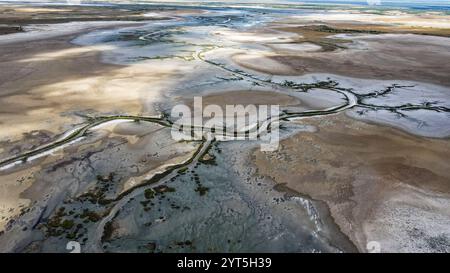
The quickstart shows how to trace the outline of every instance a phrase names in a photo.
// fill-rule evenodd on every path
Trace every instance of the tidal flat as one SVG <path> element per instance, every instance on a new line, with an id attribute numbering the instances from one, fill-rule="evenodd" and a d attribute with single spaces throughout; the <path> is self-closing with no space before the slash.
<path id="1" fill-rule="evenodd" d="M 368 242 L 379 242 L 382 252 L 450 252 L 450 141 L 450 15 L 444 11 L 414 11 L 406 9 L 308 5 L 228 5 L 219 3 L 206 5 L 154 4 L 136 5 L 0 4 L 0 252 L 67 252 L 68 241 L 80 242 L 82 252 L 367 252 Z M 176 120 L 169 114 L 175 105 L 182 104 L 192 107 L 194 97 L 202 97 L 204 105 L 279 105 L 281 113 L 276 121 L 279 125 L 280 145 L 275 151 L 261 151 L 260 140 L 224 140 L 212 134 L 193 140 L 176 140 L 171 133 Z M 234 128 L 228 136 L 245 135 L 247 128 Z"/>

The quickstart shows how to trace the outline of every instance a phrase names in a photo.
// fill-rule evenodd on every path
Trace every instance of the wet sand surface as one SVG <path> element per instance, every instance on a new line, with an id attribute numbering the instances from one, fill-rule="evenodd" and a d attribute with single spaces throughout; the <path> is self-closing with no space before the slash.
<path id="1" fill-rule="evenodd" d="M 300 11 L 287 14 L 279 9 L 262 10 L 165 7 L 32 7 L 16 5 L 0 6 L 1 20 L 9 33 L 0 37 L 0 252 L 66 252 L 66 242 L 78 240 L 86 252 L 364 252 L 369 241 L 378 241 L 383 252 L 450 252 L 449 207 L 450 178 L 448 174 L 450 113 L 448 15 L 378 14 L 335 9 L 325 18 L 322 11 Z M 171 108 L 181 102 L 192 107 L 193 96 L 202 96 L 204 105 L 278 105 L 285 114 L 297 113 L 297 117 L 280 121 L 281 148 L 271 152 L 259 151 L 261 141 L 220 141 L 207 138 L 191 141 L 173 139 Z M 82 134 L 70 134 L 85 126 L 90 128 Z M 19 157 L 37 149 L 38 155 Z M 54 17 L 56 11 L 64 14 L 63 19 Z M 12 165 L 2 163 L 17 156 Z M 10 32 L 22 25 L 24 31 Z M 56 149 L 44 148 L 54 144 Z"/>
<path id="2" fill-rule="evenodd" d="M 449 165 L 446 159 L 450 151 L 447 140 L 435 140 L 411 136 L 397 130 L 354 121 L 342 114 L 337 116 L 309 120 L 305 123 L 319 127 L 315 133 L 302 133 L 281 142 L 281 149 L 274 154 L 255 153 L 259 173 L 272 178 L 276 182 L 319 200 L 325 201 L 329 207 L 332 215 L 344 233 L 348 235 L 361 251 L 365 251 L 367 241 L 381 241 L 384 245 L 384 239 L 402 226 L 403 231 L 396 234 L 397 245 L 387 244 L 382 251 L 391 252 L 402 252 L 406 249 L 426 252 L 448 250 L 448 242 L 444 240 L 441 244 L 432 245 L 433 239 L 449 237 L 448 231 L 445 227 L 449 222 L 446 202 L 433 202 L 433 198 L 449 198 L 450 178 L 447 171 Z M 420 223 L 410 221 L 416 217 L 429 225 L 427 229 Z M 417 238 L 414 234 L 423 233 L 424 239 Z M 416 195 L 417 199 L 410 199 L 411 195 Z M 387 209 L 389 203 L 396 204 Z M 426 204 L 430 202 L 434 203 L 431 207 Z M 410 210 L 411 216 L 404 213 Z"/>
<path id="3" fill-rule="evenodd" d="M 83 49 L 72 45 L 68 42 L 75 36 L 64 36 L 52 40 L 36 41 L 28 43 L 2 46 L 1 68 L 3 72 L 0 77 L 2 91 L 0 95 L 2 106 L 1 110 L 0 123 L 2 133 L 0 137 L 3 141 L 12 142 L 21 138 L 22 134 L 34 131 L 43 131 L 50 139 L 56 134 L 64 130 L 64 124 L 77 123 L 82 119 L 75 116 L 61 116 L 61 113 L 80 110 L 80 106 L 86 110 L 103 108 L 107 111 L 120 111 L 121 106 L 116 103 L 113 109 L 107 101 L 111 94 L 105 94 L 103 101 L 100 89 L 105 80 L 102 76 L 120 68 L 111 65 L 107 65 L 99 63 L 99 51 L 95 49 Z M 136 112 L 141 106 L 130 98 L 119 103 L 130 112 Z M 64 89 L 64 82 L 72 88 Z M 87 90 L 86 85 L 93 88 Z"/>
<path id="4" fill-rule="evenodd" d="M 252 58 L 247 58 L 244 53 L 233 58 L 241 66 L 269 74 L 288 75 L 302 75 L 312 73 L 329 73 L 369 79 L 408 80 L 428 82 L 446 86 L 450 85 L 447 72 L 450 68 L 447 61 L 450 56 L 450 46 L 447 38 L 423 36 L 410 34 L 380 34 L 373 36 L 356 35 L 339 46 L 351 48 L 350 50 L 338 49 L 332 52 L 311 52 L 292 49 L 287 50 L 274 44 L 276 54 L 256 55 Z M 301 33 L 301 28 L 297 31 L 294 27 L 283 30 Z M 341 38 L 337 40 L 329 39 L 332 43 L 340 42 Z"/>
<path id="5" fill-rule="evenodd" d="M 182 14 L 201 14 L 202 10 L 191 10 L 187 8 L 183 10 L 176 10 L 169 8 L 156 8 L 149 6 L 142 6 L 138 8 L 129 5 L 125 5 L 120 7 L 116 6 L 88 6 L 66 5 L 57 5 L 37 7 L 28 6 L 18 5 L 4 5 L 0 6 L 0 25 L 11 25 L 24 26 L 34 24 L 50 24 L 70 22 L 97 21 L 139 21 L 157 19 L 166 19 L 170 17 Z"/>

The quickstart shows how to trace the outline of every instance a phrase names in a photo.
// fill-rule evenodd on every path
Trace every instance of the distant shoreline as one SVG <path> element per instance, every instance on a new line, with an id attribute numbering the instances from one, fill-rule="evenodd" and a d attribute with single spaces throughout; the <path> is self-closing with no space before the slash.
<path id="1" fill-rule="evenodd" d="M 221 7 L 233 5 L 234 6 L 239 5 L 253 7 L 256 5 L 268 7 L 281 5 L 286 6 L 296 6 L 300 8 L 303 6 L 316 6 L 319 8 L 325 6 L 344 6 L 360 8 L 381 9 L 381 10 L 390 9 L 399 9 L 413 11 L 421 11 L 426 12 L 433 11 L 450 12 L 450 4 L 440 1 L 391 1 L 381 0 L 381 5 L 371 5 L 366 1 L 328 0 L 304 0 L 300 2 L 292 1 L 271 1 L 267 0 L 241 3 L 240 1 L 194 1 L 190 2 L 174 1 L 145 1 L 140 0 L 136 1 L 131 1 L 127 0 L 121 1 L 107 1 L 103 0 L 97 1 L 82 0 L 80 4 L 74 4 L 67 1 L 42 1 L 38 0 L 30 1 L 4 1 L 0 0 L 0 5 L 4 4 L 25 5 L 70 5 L 93 6 L 105 6 L 136 5 L 158 5 L 168 7 L 203 7 L 207 6 L 212 7 L 216 6 Z"/>

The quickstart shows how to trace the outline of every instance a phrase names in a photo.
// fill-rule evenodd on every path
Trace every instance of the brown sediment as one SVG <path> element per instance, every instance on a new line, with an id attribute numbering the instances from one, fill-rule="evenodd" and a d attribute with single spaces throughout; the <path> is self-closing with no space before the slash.
<path id="1" fill-rule="evenodd" d="M 280 192 L 284 192 L 288 198 L 293 196 L 303 198 L 310 201 L 314 207 L 317 212 L 320 219 L 319 228 L 319 235 L 326 240 L 328 244 L 346 253 L 351 252 L 351 253 L 358 252 L 357 248 L 346 234 L 343 233 L 330 214 L 330 209 L 327 203 L 323 201 L 314 199 L 310 196 L 306 194 L 296 191 L 286 185 L 286 183 L 279 183 L 274 186 L 274 189 Z"/>
<path id="2" fill-rule="evenodd" d="M 0 26 L 0 35 L 16 33 L 22 32 L 24 31 L 22 27 L 20 26 Z"/>
<path id="3" fill-rule="evenodd" d="M 220 106 L 224 111 L 226 105 L 269 105 L 292 106 L 296 106 L 302 104 L 302 103 L 298 98 L 284 94 L 268 91 L 234 91 L 220 92 L 202 96 L 203 107 L 206 107 L 208 105 L 216 105 Z M 189 99 L 185 101 L 187 105 L 193 107 L 193 99 Z"/>
<path id="4" fill-rule="evenodd" d="M 142 6 L 137 9 L 123 6 L 120 8 L 103 6 L 99 7 L 93 6 L 74 6 L 60 5 L 27 7 L 22 5 L 13 5 L 9 4 L 0 6 L 0 25 L 5 25 L 0 27 L 0 35 L 14 33 L 22 30 L 23 26 L 38 24 L 52 24 L 72 22 L 103 21 L 144 21 L 169 19 L 180 15 L 195 14 L 202 14 L 204 11 L 187 8 L 183 10 L 179 10 L 167 8 L 155 8 L 147 6 Z M 152 16 L 146 16 L 146 14 L 154 12 Z"/>
<path id="5" fill-rule="evenodd" d="M 17 43 L 0 46 L 0 71 L 0 85 L 1 89 L 0 96 L 0 126 L 4 134 L 8 133 L 10 141 L 21 137 L 24 133 L 36 130 L 56 131 L 63 123 L 74 124 L 73 117 L 61 117 L 60 113 L 70 109 L 70 105 L 89 105 L 88 100 L 84 95 L 71 93 L 72 99 L 68 100 L 68 96 L 57 87 L 52 88 L 53 84 L 81 80 L 86 78 L 94 79 L 117 69 L 118 66 L 102 64 L 99 59 L 100 55 L 98 50 L 81 50 L 84 48 L 68 43 L 76 36 L 71 35 L 54 38 L 50 40 L 41 40 L 24 43 Z M 52 58 L 33 59 L 40 56 L 54 52 L 68 52 L 73 49 L 75 53 Z M 60 95 L 48 95 L 55 91 L 60 91 Z M 48 120 L 52 120 L 52 126 L 45 126 Z M 1 138 L 6 137 L 2 133 Z M 47 100 L 45 96 L 50 96 Z"/>
<path id="6" fill-rule="evenodd" d="M 382 234 L 384 239 L 394 244 L 391 250 L 400 249 L 400 243 L 395 246 L 395 238 L 391 237 L 389 224 L 404 223 L 403 215 L 395 215 L 395 207 L 391 207 L 395 216 L 380 213 L 379 207 L 386 206 L 393 196 L 399 198 L 412 189 L 417 189 L 427 195 L 447 196 L 450 191 L 450 176 L 448 172 L 450 165 L 447 159 L 450 152 L 449 140 L 430 139 L 412 136 L 392 128 L 372 125 L 352 120 L 341 114 L 333 117 L 311 119 L 306 122 L 319 128 L 317 133 L 302 133 L 282 141 L 280 150 L 272 154 L 256 151 L 256 162 L 260 174 L 270 177 L 277 183 L 281 183 L 294 190 L 318 200 L 325 201 L 330 208 L 331 214 L 342 231 L 353 241 L 360 251 L 366 251 L 366 242 L 375 234 Z M 407 206 L 423 208 L 423 200 L 418 199 Z M 427 208 L 423 209 L 423 221 L 433 222 L 426 217 Z M 385 225 L 373 225 L 377 222 L 384 221 Z M 416 223 L 408 223 L 411 229 Z"/>
<path id="7" fill-rule="evenodd" d="M 372 35 L 371 36 L 353 37 L 348 40 L 363 43 L 362 48 L 348 48 L 331 52 L 319 52 L 290 54 L 274 51 L 273 53 L 246 58 L 240 55 L 234 56 L 233 60 L 242 67 L 269 74 L 280 75 L 302 75 L 312 73 L 327 73 L 360 78 L 392 80 L 407 80 L 427 82 L 446 86 L 450 86 L 450 79 L 447 74 L 450 69 L 448 60 L 450 47 L 446 38 L 439 37 L 413 36 L 394 36 Z"/>
<path id="8" fill-rule="evenodd" d="M 143 15 L 147 12 L 157 11 L 149 7 L 136 10 L 123 8 L 98 7 L 92 6 L 60 6 L 56 5 L 51 7 L 28 7 L 17 5 L 2 5 L 0 8 L 0 25 L 8 25 L 23 26 L 33 24 L 51 24 L 71 22 L 96 21 L 133 21 L 152 20 L 155 18 Z M 166 14 L 157 17 L 158 20 L 162 19 L 169 18 L 171 14 Z"/>
<path id="9" fill-rule="evenodd" d="M 345 30 L 340 30 L 330 27 L 326 25 L 305 25 L 307 26 L 291 27 L 281 27 L 275 28 L 278 30 L 295 33 L 301 36 L 294 42 L 299 43 L 312 43 L 318 45 L 322 48 L 321 51 L 326 52 L 335 50 L 343 47 L 350 41 L 346 40 L 333 38 L 329 38 L 330 34 L 347 33 L 352 33 L 355 31 Z"/>
<path id="10" fill-rule="evenodd" d="M 347 44 L 352 42 L 347 39 L 341 39 L 331 36 L 337 34 L 411 34 L 437 36 L 450 37 L 450 28 L 415 27 L 409 26 L 380 24 L 346 23 L 332 22 L 334 23 L 322 23 L 299 26 L 278 26 L 274 28 L 277 30 L 299 34 L 301 36 L 294 42 L 299 43 L 312 43 L 321 46 L 321 51 L 324 52 L 334 51 L 338 49 L 345 48 Z"/>
<path id="11" fill-rule="evenodd" d="M 107 73 L 109 70 L 117 68 L 117 66 L 100 63 L 100 55 L 98 51 L 92 50 L 83 51 L 81 46 L 76 46 L 69 42 L 81 33 L 77 33 L 78 34 L 66 35 L 51 39 L 32 41 L 25 43 L 18 43 L 3 45 L 0 46 L 0 65 L 2 73 L 0 75 L 0 81 L 2 89 L 0 96 L 3 97 L 8 94 L 26 92 L 34 87 L 68 79 L 74 79 Z M 55 52 L 61 52 L 66 51 L 70 54 L 70 50 L 74 50 L 73 54 L 62 55 L 57 58 L 37 58 Z M 80 52 L 76 52 L 75 49 L 80 49 Z"/>
<path id="12" fill-rule="evenodd" d="M 350 32 L 358 31 L 362 33 L 377 33 L 379 34 L 384 33 L 407 34 L 427 35 L 431 36 L 435 36 L 450 37 L 450 28 L 440 28 L 412 26 L 404 26 L 382 25 L 375 25 L 353 24 L 336 24 L 335 26 L 339 29 L 351 30 Z"/>
<path id="13" fill-rule="evenodd" d="M 265 73 L 279 75 L 302 75 L 312 73 L 328 73 L 361 78 L 395 80 L 410 80 L 428 82 L 448 86 L 450 85 L 450 80 L 447 73 L 450 69 L 450 65 L 447 61 L 450 49 L 449 44 L 445 37 L 450 37 L 450 28 L 426 27 L 386 24 L 376 24 L 360 22 L 351 23 L 335 21 L 331 22 L 322 22 L 307 22 L 306 25 L 294 26 L 287 24 L 275 24 L 273 28 L 281 31 L 299 34 L 300 37 L 295 40 L 295 44 L 310 43 L 318 45 L 322 48 L 316 52 L 290 52 L 272 47 L 274 52 L 250 58 L 239 55 L 233 56 L 233 60 L 242 67 Z M 336 34 L 344 34 L 357 35 L 345 39 L 332 36 Z M 364 43 L 359 47 L 353 47 L 353 42 Z M 400 36 L 404 34 L 419 34 L 416 36 Z M 383 35 L 389 33 L 395 35 L 390 37 Z"/>
<path id="14" fill-rule="evenodd" d="M 277 29 L 282 31 L 291 32 L 302 35 L 304 40 L 316 40 L 325 38 L 329 35 L 346 33 L 351 34 L 385 34 L 389 33 L 396 34 L 411 34 L 435 36 L 450 37 L 450 29 L 448 28 L 425 27 L 415 26 L 407 26 L 387 24 L 354 23 L 348 23 L 334 22 L 332 23 L 320 23 L 302 26 L 294 26 L 278 27 Z"/>
<path id="15" fill-rule="evenodd" d="M 14 43 L 0 46 L 0 89 L 0 139 L 6 139 L 10 142 L 22 138 L 22 134 L 32 131 L 46 130 L 54 135 L 66 130 L 63 125 L 82 123 L 84 119 L 74 113 L 126 113 L 138 114 L 142 113 L 144 104 L 143 99 L 149 100 L 158 98 L 157 84 L 163 84 L 167 75 L 174 72 L 170 68 L 149 74 L 147 67 L 141 65 L 129 66 L 106 64 L 100 61 L 101 53 L 109 49 L 104 47 L 88 46 L 79 46 L 69 43 L 78 34 L 61 36 L 50 39 L 32 41 L 25 43 Z M 144 88 L 153 81 L 151 94 Z M 69 115 L 61 115 L 65 113 L 73 113 Z"/>

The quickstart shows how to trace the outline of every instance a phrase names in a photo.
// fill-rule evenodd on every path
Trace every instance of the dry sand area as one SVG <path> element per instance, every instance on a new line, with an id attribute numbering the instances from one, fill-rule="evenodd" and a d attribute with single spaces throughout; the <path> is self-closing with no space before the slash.
<path id="1" fill-rule="evenodd" d="M 121 68 L 110 65 L 104 65 L 99 62 L 99 52 L 95 49 L 88 49 L 70 45 L 69 41 L 73 36 L 54 39 L 1 46 L 1 53 L 0 68 L 2 72 L 0 76 L 1 88 L 0 101 L 1 107 L 0 126 L 2 126 L 0 139 L 11 141 L 21 138 L 22 134 L 28 132 L 36 130 L 47 130 L 56 133 L 62 132 L 63 124 L 74 124 L 82 120 L 74 121 L 74 116 L 66 117 L 61 116 L 61 113 L 73 111 L 87 111 L 95 109 L 108 112 L 124 110 L 131 112 L 138 112 L 141 107 L 136 100 L 137 96 L 131 87 L 126 94 L 119 92 L 106 92 L 105 87 L 114 77 L 112 72 Z"/>
<path id="2" fill-rule="evenodd" d="M 114 6 L 87 6 L 65 5 L 57 5 L 36 7 L 19 5 L 0 5 L 0 31 L 2 31 L 2 26 L 8 25 L 13 26 L 26 26 L 32 24 L 49 24 L 69 22 L 94 21 L 142 21 L 147 20 L 172 18 L 181 15 L 194 15 L 203 13 L 204 11 L 187 8 L 183 10 L 176 10 L 168 8 L 162 9 L 142 6 L 136 9 L 125 6 L 120 7 Z M 11 30 L 7 33 L 21 32 L 20 28 L 15 31 Z"/>
<path id="3" fill-rule="evenodd" d="M 1 45 L 0 72 L 0 140 L 7 144 L 21 139 L 25 133 L 29 133 L 33 131 L 45 131 L 51 136 L 65 131 L 75 124 L 83 122 L 82 115 L 112 114 L 155 115 L 155 110 L 151 107 L 146 107 L 161 98 L 159 93 L 171 84 L 167 79 L 173 77 L 182 77 L 189 68 L 186 64 L 179 63 L 176 70 L 171 65 L 157 64 L 145 65 L 123 66 L 100 63 L 100 54 L 109 48 L 99 46 L 85 47 L 73 45 L 68 42 L 75 36 L 69 35 L 46 40 L 40 40 L 16 44 Z M 149 70 L 156 73 L 148 73 Z"/>
<path id="4" fill-rule="evenodd" d="M 428 82 L 446 86 L 450 85 L 448 74 L 450 70 L 450 19 L 448 15 L 432 14 L 418 14 L 388 13 L 380 15 L 340 11 L 331 11 L 324 14 L 319 13 L 302 16 L 295 16 L 273 22 L 270 26 L 275 30 L 299 35 L 295 40 L 287 42 L 278 41 L 265 43 L 272 51 L 250 55 L 244 54 L 233 55 L 233 60 L 242 67 L 269 74 L 284 75 L 302 75 L 312 73 L 328 73 L 362 78 L 394 80 L 408 80 Z"/>
<path id="5" fill-rule="evenodd" d="M 250 91 L 234 91 L 220 92 L 208 95 L 202 96 L 202 106 L 207 107 L 210 105 L 218 105 L 222 109 L 226 109 L 226 105 L 241 105 L 245 106 L 252 105 L 272 105 L 276 104 L 282 106 L 295 106 L 303 104 L 298 98 L 284 94 L 280 93 L 261 90 L 254 90 Z M 185 99 L 185 103 L 193 110 L 193 99 Z"/>
<path id="6" fill-rule="evenodd" d="M 448 61 L 450 57 L 450 38 L 408 34 L 373 34 L 369 35 L 359 34 L 361 35 L 338 37 L 333 44 L 338 44 L 341 48 L 325 52 L 317 52 L 306 49 L 310 43 L 299 42 L 297 48 L 293 45 L 289 46 L 269 45 L 274 51 L 263 54 L 255 54 L 251 55 L 241 54 L 233 56 L 233 60 L 242 67 L 269 74 L 294 76 L 315 73 L 327 73 L 360 78 L 394 80 L 407 80 L 427 82 L 450 87 L 450 80 L 448 76 L 450 65 Z M 327 38 L 328 42 L 316 42 L 318 46 L 329 47 L 333 39 Z M 301 28 L 286 28 L 283 30 L 301 33 Z"/>
<path id="7" fill-rule="evenodd" d="M 345 234 L 353 241 L 360 251 L 366 251 L 366 243 L 370 241 L 380 241 L 383 252 L 431 251 L 446 252 L 450 251 L 449 233 L 450 215 L 448 209 L 449 203 L 450 181 L 448 156 L 450 152 L 448 141 L 415 137 L 394 129 L 358 122 L 342 114 L 332 117 L 310 119 L 302 123 L 318 126 L 318 133 L 302 133 L 282 141 L 280 150 L 274 153 L 255 152 L 257 166 L 260 174 L 270 177 L 277 183 L 282 184 L 298 192 L 326 202 L 330 209 L 332 216 Z"/>

